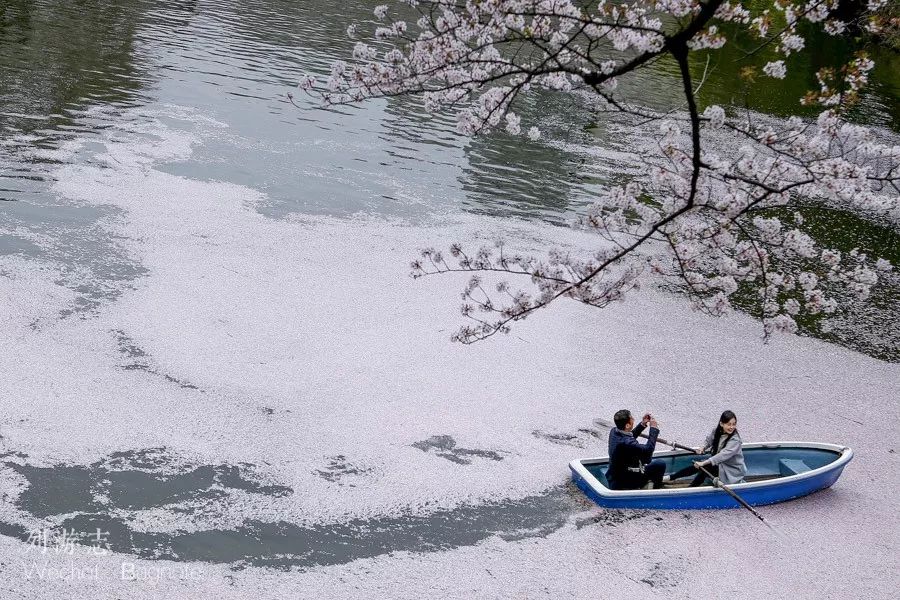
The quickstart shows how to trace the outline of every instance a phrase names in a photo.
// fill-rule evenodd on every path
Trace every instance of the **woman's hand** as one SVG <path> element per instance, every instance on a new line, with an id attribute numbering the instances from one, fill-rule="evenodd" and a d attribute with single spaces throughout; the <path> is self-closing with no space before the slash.
<path id="1" fill-rule="evenodd" d="M 694 468 L 695 467 L 699 469 L 699 468 L 707 466 L 707 461 L 693 461 Z"/>
<path id="2" fill-rule="evenodd" d="M 701 447 L 696 447 L 694 450 L 695 453 L 699 455 L 699 454 L 703 454 L 703 450 L 705 450 Z"/>

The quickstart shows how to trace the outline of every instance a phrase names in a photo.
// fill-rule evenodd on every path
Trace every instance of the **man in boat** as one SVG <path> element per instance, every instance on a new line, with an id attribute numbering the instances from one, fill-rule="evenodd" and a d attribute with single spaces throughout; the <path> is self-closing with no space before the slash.
<path id="1" fill-rule="evenodd" d="M 663 484 L 662 479 L 665 472 L 665 462 L 652 459 L 659 431 L 657 421 L 648 413 L 643 416 L 641 423 L 635 426 L 635 421 L 630 411 L 624 409 L 615 413 L 614 420 L 616 428 L 611 430 L 608 443 L 610 461 L 606 476 L 611 489 L 625 490 L 642 488 L 650 481 L 654 488 L 661 488 Z M 636 439 L 649 425 L 648 442 L 644 444 Z"/>

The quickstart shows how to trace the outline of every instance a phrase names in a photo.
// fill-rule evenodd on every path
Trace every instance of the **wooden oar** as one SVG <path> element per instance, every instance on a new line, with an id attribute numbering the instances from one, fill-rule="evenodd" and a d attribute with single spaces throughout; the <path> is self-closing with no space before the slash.
<path id="1" fill-rule="evenodd" d="M 743 499 L 727 485 L 721 482 L 718 478 L 713 476 L 706 468 L 701 466 L 697 468 L 709 477 L 715 486 L 720 488 L 737 501 L 740 505 L 748 510 L 768 527 L 773 531 L 777 533 L 777 531 L 762 515 Z M 675 448 L 689 451 L 694 453 L 696 449 L 674 442 L 669 442 L 661 437 L 657 437 L 657 442 Z M 594 423 L 610 429 L 616 425 L 602 419 L 596 419 Z M 641 433 L 638 437 L 649 438 L 647 434 Z"/>
<path id="2" fill-rule="evenodd" d="M 775 531 L 774 527 L 756 510 L 728 486 L 720 481 L 718 477 L 714 477 L 711 472 L 702 466 L 697 466 L 697 468 L 709 477 L 715 486 L 718 487 L 726 492 L 742 506 L 748 510 L 768 527 L 774 531 Z"/>

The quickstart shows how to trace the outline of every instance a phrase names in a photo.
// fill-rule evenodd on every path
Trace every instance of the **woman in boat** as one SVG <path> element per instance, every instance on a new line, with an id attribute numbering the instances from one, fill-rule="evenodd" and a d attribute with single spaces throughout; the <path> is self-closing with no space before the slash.
<path id="1" fill-rule="evenodd" d="M 670 479 L 673 480 L 690 475 L 696 475 L 690 486 L 694 487 L 702 485 L 707 476 L 697 467 L 703 467 L 714 475 L 721 483 L 728 484 L 743 483 L 746 470 L 742 449 L 742 442 L 738 432 L 736 415 L 731 410 L 727 410 L 722 413 L 718 426 L 707 436 L 703 447 L 695 449 L 696 454 L 711 453 L 711 457 L 702 461 L 694 461 L 693 466 L 682 469 L 671 475 Z"/>

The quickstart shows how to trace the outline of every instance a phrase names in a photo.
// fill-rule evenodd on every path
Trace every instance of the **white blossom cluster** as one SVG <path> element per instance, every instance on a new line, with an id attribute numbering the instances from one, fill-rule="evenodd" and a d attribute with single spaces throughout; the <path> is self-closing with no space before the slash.
<path id="1" fill-rule="evenodd" d="M 541 89 L 563 92 L 584 90 L 598 97 L 627 124 L 632 117 L 660 120 L 657 155 L 647 156 L 646 176 L 603 193 L 582 223 L 604 237 L 603 248 L 588 258 L 551 251 L 545 259 L 505 254 L 503 244 L 466 253 L 461 246 L 451 247 L 450 258 L 431 248 L 413 263 L 413 276 L 452 271 L 475 272 L 463 295 L 463 314 L 474 322 L 457 332 L 456 339 L 469 342 L 508 330 L 510 323 L 563 296 L 598 307 L 620 299 L 650 276 L 682 287 L 699 308 L 715 315 L 729 311 L 739 290 L 756 290 L 766 331 L 796 331 L 798 316 L 834 313 L 840 306 L 831 290 L 841 288 L 864 300 L 889 264 L 858 253 L 822 248 L 801 229 L 803 210 L 810 206 L 900 218 L 897 194 L 900 177 L 900 147 L 882 144 L 866 129 L 844 121 L 842 109 L 856 101 L 874 64 L 866 55 L 857 55 L 849 64 L 818 72 L 819 87 L 802 100 L 823 110 L 813 123 L 793 118 L 780 128 L 762 128 L 729 116 L 723 106 L 697 107 L 688 54 L 718 50 L 728 43 L 723 24 L 747 28 L 780 56 L 763 67 L 765 75 L 783 80 L 788 74 L 785 58 L 806 49 L 803 20 L 837 36 L 847 25 L 831 17 L 839 0 L 778 0 L 774 13 L 722 0 L 602 0 L 588 4 L 564 0 L 405 0 L 373 11 L 379 23 L 369 41 L 357 41 L 350 62 L 335 62 L 326 81 L 304 76 L 299 86 L 333 104 L 397 95 L 421 95 L 428 111 L 455 110 L 459 132 L 471 136 L 496 128 L 537 140 L 541 132 L 515 111 L 517 98 Z M 687 108 L 686 116 L 660 115 L 621 103 L 615 96 L 618 81 L 665 54 L 675 59 L 680 71 Z M 527 276 L 535 288 L 530 292 L 485 283 L 484 272 Z M 729 156 L 717 156 L 704 145 L 705 134 L 729 135 Z M 880 8 L 880 0 L 869 0 L 870 10 Z"/>

